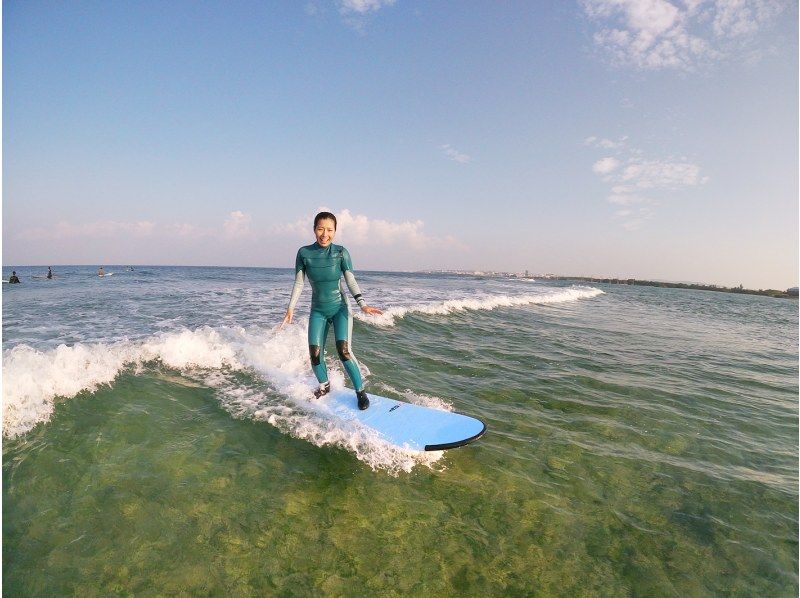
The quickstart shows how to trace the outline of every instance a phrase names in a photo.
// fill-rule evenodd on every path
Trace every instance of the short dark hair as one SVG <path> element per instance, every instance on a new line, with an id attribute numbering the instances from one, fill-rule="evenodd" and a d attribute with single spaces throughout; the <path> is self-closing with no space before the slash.
<path id="1" fill-rule="evenodd" d="M 337 222 L 336 218 L 334 214 L 329 212 L 320 212 L 315 216 L 314 223 L 314 228 L 315 230 L 320 220 L 325 219 L 331 219 L 334 223 L 334 229 L 336 230 L 337 226 Z"/>

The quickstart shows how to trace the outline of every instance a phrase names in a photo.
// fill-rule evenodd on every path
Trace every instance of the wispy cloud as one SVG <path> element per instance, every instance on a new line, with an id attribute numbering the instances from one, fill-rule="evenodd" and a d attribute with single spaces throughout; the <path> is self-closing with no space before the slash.
<path id="1" fill-rule="evenodd" d="M 472 157 L 454 148 L 449 144 L 445 144 L 440 146 L 444 156 L 453 161 L 460 163 L 468 163 L 472 161 Z"/>
<path id="2" fill-rule="evenodd" d="M 655 202 L 650 198 L 632 193 L 614 193 L 612 189 L 612 194 L 607 196 L 607 201 L 613 204 L 626 206 L 638 204 L 654 204 Z"/>
<path id="3" fill-rule="evenodd" d="M 240 211 L 235 211 L 230 213 L 228 217 L 224 223 L 222 228 L 224 236 L 231 238 L 239 238 L 251 236 L 250 228 L 252 217 Z"/>
<path id="4" fill-rule="evenodd" d="M 596 162 L 593 166 L 593 171 L 598 174 L 609 174 L 618 168 L 620 164 L 619 160 L 613 157 L 606 157 Z"/>
<path id="5" fill-rule="evenodd" d="M 635 209 L 623 209 L 616 211 L 615 216 L 620 220 L 620 224 L 625 230 L 633 231 L 641 229 L 645 223 L 653 218 L 654 214 L 651 208 L 645 207 L 639 207 Z"/>
<path id="6" fill-rule="evenodd" d="M 304 11 L 308 16 L 313 17 L 317 17 L 323 12 L 319 5 L 314 2 L 307 2 L 304 8 Z"/>
<path id="7" fill-rule="evenodd" d="M 17 234 L 18 238 L 32 240 L 80 238 L 88 237 L 109 239 L 124 235 L 131 235 L 137 237 L 147 237 L 155 233 L 157 227 L 156 223 L 147 221 L 126 222 L 122 221 L 104 220 L 102 221 L 86 222 L 77 224 L 63 221 L 47 227 L 34 227 L 22 230 Z"/>
<path id="8" fill-rule="evenodd" d="M 678 160 L 643 160 L 639 158 L 633 158 L 621 172 L 616 180 L 641 190 L 651 189 L 672 190 L 679 190 L 687 187 L 705 184 L 709 178 L 701 176 L 699 166 L 685 161 L 685 157 Z"/>
<path id="9" fill-rule="evenodd" d="M 466 249 L 466 245 L 449 235 L 440 237 L 429 235 L 424 231 L 424 222 L 420 220 L 393 221 L 377 218 L 372 218 L 362 214 L 353 214 L 348 208 L 335 212 L 337 219 L 337 234 L 335 242 L 355 246 L 371 246 L 376 247 L 403 244 L 417 250 L 433 249 L 445 247 Z M 275 232 L 308 239 L 311 235 L 313 215 L 309 214 L 293 222 L 275 227 Z M 317 211 L 334 211 L 329 208 L 322 206 Z"/>
<path id="10" fill-rule="evenodd" d="M 629 136 L 623 136 L 614 141 L 609 139 L 592 136 L 585 139 L 584 145 L 606 149 L 616 149 L 624 147 Z"/>
<path id="11" fill-rule="evenodd" d="M 161 228 L 168 236 L 186 239 L 196 239 L 209 236 L 213 236 L 213 230 L 188 223 L 170 223 L 162 226 Z"/>
<path id="12" fill-rule="evenodd" d="M 312 224 L 315 211 L 287 224 L 258 225 L 249 214 L 238 210 L 229 213 L 217 226 L 202 226 L 188 222 L 158 223 L 147 221 L 130 222 L 111 220 L 81 223 L 61 222 L 49 227 L 36 227 L 20 230 L 14 235 L 16 239 L 45 243 L 74 241 L 86 246 L 94 242 L 103 245 L 146 247 L 166 246 L 171 247 L 213 247 L 238 252 L 252 244 L 293 244 L 302 239 L 307 243 L 313 240 Z M 425 223 L 419 219 L 396 221 L 359 214 L 344 209 L 336 212 L 338 224 L 336 243 L 369 248 L 395 246 L 414 251 L 449 249 L 462 251 L 469 249 L 463 242 L 450 235 L 438 236 L 425 232 Z M 334 211 L 323 206 L 316 211 Z"/>
<path id="13" fill-rule="evenodd" d="M 652 207 L 659 205 L 659 200 L 669 194 L 683 191 L 689 188 L 704 185 L 709 179 L 701 173 L 701 168 L 684 157 L 656 159 L 646 157 L 641 149 L 631 147 L 626 144 L 614 144 L 615 155 L 603 157 L 593 163 L 592 169 L 610 188 L 606 199 L 609 203 L 621 207 L 614 213 L 625 229 L 636 230 L 654 217 L 655 213 Z M 591 137 L 584 140 L 584 145 L 606 150 L 611 147 L 598 137 Z M 620 139 L 627 140 L 627 136 Z"/>
<path id="14" fill-rule="evenodd" d="M 593 37 L 596 46 L 617 66 L 630 66 L 643 70 L 668 68 L 690 70 L 701 64 L 715 61 L 734 53 L 744 42 L 773 20 L 786 6 L 779 0 L 624 0 L 581 0 L 584 14 L 600 26 Z"/>
<path id="15" fill-rule="evenodd" d="M 363 34 L 370 17 L 383 8 L 394 5 L 395 0 L 338 0 L 339 12 L 342 16 L 345 23 L 354 30 L 361 34 Z"/>
<path id="16" fill-rule="evenodd" d="M 396 0 L 339 0 L 340 13 L 347 14 L 353 13 L 362 15 L 377 11 L 384 7 L 393 5 Z"/>
<path id="17" fill-rule="evenodd" d="M 772 19 L 782 11 L 784 7 L 780 2 L 767 0 L 717 0 L 715 4 L 716 10 L 713 15 L 713 31 L 718 36 L 742 37 L 756 33 L 761 25 Z"/>
<path id="18" fill-rule="evenodd" d="M 186 239 L 208 238 L 227 242 L 254 237 L 250 227 L 252 217 L 240 211 L 234 211 L 229 214 L 224 222 L 219 227 L 204 227 L 189 223 L 158 223 L 150 221 L 136 221 L 132 222 L 107 220 L 81 223 L 73 223 L 65 221 L 58 222 L 53 226 L 23 229 L 16 234 L 17 238 L 27 240 L 41 240 L 45 241 L 75 239 L 94 240 L 98 239 L 147 238 L 154 240 L 179 238 Z"/>

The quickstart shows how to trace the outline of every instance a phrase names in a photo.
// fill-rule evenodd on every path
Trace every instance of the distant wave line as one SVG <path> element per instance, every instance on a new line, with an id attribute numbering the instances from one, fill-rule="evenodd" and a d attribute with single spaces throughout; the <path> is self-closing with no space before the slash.
<path id="1" fill-rule="evenodd" d="M 356 313 L 354 317 L 366 323 L 381 327 L 391 327 L 395 325 L 396 321 L 410 314 L 441 315 L 447 315 L 454 312 L 490 310 L 503 307 L 514 307 L 535 304 L 554 304 L 568 302 L 595 297 L 604 294 L 602 290 L 590 287 L 572 287 L 547 293 L 527 294 L 518 296 L 498 295 L 475 298 L 452 299 L 439 302 L 434 302 L 406 307 L 392 307 L 386 310 L 379 316 Z"/>

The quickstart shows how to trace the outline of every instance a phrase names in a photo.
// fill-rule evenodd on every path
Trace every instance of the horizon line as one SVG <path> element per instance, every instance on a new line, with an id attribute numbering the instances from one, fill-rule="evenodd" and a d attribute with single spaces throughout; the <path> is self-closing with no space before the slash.
<path id="1" fill-rule="evenodd" d="M 1 268 L 46 268 L 71 266 L 92 268 L 120 266 L 125 267 L 152 267 L 175 268 L 228 268 L 251 269 L 279 269 L 292 270 L 294 267 L 278 266 L 249 266 L 215 265 L 156 264 L 108 263 L 106 264 L 23 264 L 14 266 L 3 264 Z M 697 282 L 630 276 L 581 275 L 548 273 L 549 274 L 531 274 L 526 278 L 546 280 L 552 277 L 563 279 L 579 279 L 584 278 L 618 280 L 634 280 L 652 282 L 661 282 L 671 284 L 685 284 L 703 286 L 716 286 L 722 288 L 740 288 L 736 286 L 730 286 L 717 283 Z M 359 269 L 358 272 L 377 273 L 383 272 L 396 273 L 444 273 L 474 275 L 481 274 L 513 275 L 517 276 L 529 270 L 519 271 L 505 271 L 485 269 L 431 269 L 413 270 L 403 269 L 391 270 Z M 741 286 L 745 290 L 779 290 L 778 286 L 771 289 L 752 289 Z M 796 288 L 796 284 L 787 288 Z"/>

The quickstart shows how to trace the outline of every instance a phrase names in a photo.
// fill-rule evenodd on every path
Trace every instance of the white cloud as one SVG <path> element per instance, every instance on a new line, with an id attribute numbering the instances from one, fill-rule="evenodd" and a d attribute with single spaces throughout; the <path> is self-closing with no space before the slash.
<path id="1" fill-rule="evenodd" d="M 454 148 L 449 144 L 445 144 L 440 146 L 440 148 L 443 152 L 446 157 L 451 160 L 460 163 L 468 163 L 472 161 L 472 157 L 459 151 Z"/>
<path id="2" fill-rule="evenodd" d="M 771 20 L 783 10 L 783 6 L 778 2 L 767 0 L 716 0 L 716 9 L 713 20 L 713 29 L 715 34 L 720 37 L 730 36 L 735 37 L 750 35 L 754 33 L 765 23 Z"/>
<path id="3" fill-rule="evenodd" d="M 250 226 L 252 220 L 250 216 L 240 211 L 235 211 L 230 213 L 223 225 L 223 231 L 224 235 L 230 238 L 237 238 L 246 237 L 251 235 Z"/>
<path id="4" fill-rule="evenodd" d="M 106 220 L 102 221 L 87 222 L 75 224 L 63 221 L 49 227 L 36 227 L 22 230 L 17 236 L 23 239 L 62 239 L 92 237 L 97 238 L 113 238 L 123 235 L 131 235 L 137 237 L 144 237 L 152 235 L 156 228 L 156 224 L 148 221 L 127 222 Z"/>
<path id="5" fill-rule="evenodd" d="M 633 231 L 641 229 L 646 222 L 652 219 L 654 215 L 651 209 L 647 208 L 640 208 L 636 209 L 625 209 L 617 211 L 616 216 L 621 219 L 621 225 L 625 230 Z"/>
<path id="6" fill-rule="evenodd" d="M 645 32 L 654 37 L 667 32 L 675 26 L 680 16 L 679 9 L 666 0 L 636 0 L 626 3 L 626 15 L 629 27 L 640 32 Z"/>
<path id="7" fill-rule="evenodd" d="M 430 244 L 431 238 L 426 236 L 422 231 L 424 224 L 421 220 L 398 222 L 393 222 L 381 219 L 371 219 L 364 215 L 354 215 L 346 209 L 341 211 L 337 217 L 341 234 L 341 240 L 356 245 L 390 245 L 400 241 L 407 242 L 416 247 L 422 247 Z"/>
<path id="8" fill-rule="evenodd" d="M 359 14 L 366 14 L 372 12 L 376 12 L 386 6 L 390 6 L 394 4 L 396 0 L 339 0 L 340 11 L 344 14 L 352 13 Z"/>
<path id="9" fill-rule="evenodd" d="M 632 184 L 639 189 L 654 189 L 677 190 L 685 187 L 701 185 L 709 179 L 700 175 L 700 169 L 698 165 L 686 162 L 659 160 L 643 161 L 635 158 L 624 169 L 619 178 L 620 182 Z"/>
<path id="10" fill-rule="evenodd" d="M 620 163 L 616 158 L 612 157 L 606 157 L 596 162 L 593 166 L 593 171 L 598 174 L 608 174 L 612 172 L 618 168 Z"/>
<path id="11" fill-rule="evenodd" d="M 172 224 L 167 224 L 162 227 L 163 231 L 169 236 L 175 236 L 185 238 L 198 238 L 213 234 L 212 230 L 203 228 L 189 223 L 170 223 Z"/>
<path id="12" fill-rule="evenodd" d="M 651 204 L 656 203 L 652 199 L 638 195 L 626 193 L 624 194 L 613 194 L 613 193 L 607 197 L 607 201 L 612 204 L 630 206 L 628 205 L 643 204 Z"/>
<path id="13" fill-rule="evenodd" d="M 278 224 L 273 226 L 273 231 L 275 234 L 299 237 L 303 237 L 312 235 L 313 223 L 313 216 L 303 218 L 291 223 Z M 321 208 L 320 211 L 330 211 L 325 208 Z"/>
<path id="14" fill-rule="evenodd" d="M 75 240 L 83 244 L 95 241 L 107 246 L 109 240 L 124 246 L 133 245 L 135 240 L 142 239 L 136 246 L 178 245 L 195 247 L 199 244 L 240 251 L 242 241 L 259 243 L 272 242 L 280 244 L 287 238 L 303 240 L 308 244 L 314 240 L 312 228 L 314 214 L 320 211 L 334 211 L 326 207 L 320 207 L 317 211 L 290 223 L 260 227 L 254 224 L 251 215 L 238 210 L 230 212 L 221 224 L 213 227 L 203 227 L 187 222 L 158 224 L 148 221 L 123 222 L 119 221 L 103 221 L 79 223 L 61 222 L 49 227 L 35 227 L 18 231 L 14 236 L 18 239 L 49 242 L 60 240 Z M 417 219 L 394 221 L 370 217 L 344 209 L 336 212 L 338 225 L 336 243 L 365 247 L 379 247 L 396 246 L 416 251 L 439 249 L 468 250 L 467 245 L 450 235 L 436 236 L 426 233 L 424 221 Z"/>
<path id="15" fill-rule="evenodd" d="M 709 180 L 707 176 L 702 176 L 700 167 L 683 159 L 679 160 L 670 159 L 660 160 L 644 160 L 637 155 L 632 155 L 622 169 L 603 180 L 613 183 L 612 192 L 618 195 L 631 194 L 643 190 L 678 191 L 705 184 Z"/>
<path id="16" fill-rule="evenodd" d="M 628 137 L 627 135 L 621 137 L 616 141 L 605 138 L 599 138 L 595 136 L 591 136 L 584 140 L 584 145 L 593 147 L 597 147 L 605 149 L 618 149 L 624 147 Z"/>
<path id="17" fill-rule="evenodd" d="M 16 236 L 21 239 L 35 240 L 98 239 L 142 238 L 163 239 L 173 239 L 177 237 L 184 239 L 197 239 L 205 237 L 226 241 L 244 238 L 252 238 L 253 234 L 250 228 L 251 217 L 240 211 L 234 211 L 229 214 L 221 227 L 205 228 L 189 223 L 168 223 L 160 224 L 149 221 L 126 222 L 122 221 L 101 221 L 77 223 L 62 221 L 50 227 L 37 227 L 21 230 Z"/>
<path id="18" fill-rule="evenodd" d="M 623 185 L 616 185 L 610 190 L 615 194 L 620 194 L 631 193 L 635 191 L 634 187 Z"/>
<path id="19" fill-rule="evenodd" d="M 338 0 L 339 12 L 342 16 L 344 22 L 355 31 L 360 34 L 364 34 L 371 15 L 377 13 L 380 9 L 393 5 L 396 0 Z"/>
<path id="20" fill-rule="evenodd" d="M 451 247 L 462 249 L 466 249 L 465 245 L 451 236 L 438 237 L 429 235 L 424 232 L 424 222 L 418 219 L 397 222 L 372 218 L 362 214 L 353 214 L 348 208 L 337 212 L 325 207 L 320 207 L 317 211 L 330 211 L 337 215 L 337 230 L 336 243 L 357 246 L 383 246 L 403 244 L 417 250 Z M 309 215 L 294 222 L 275 227 L 275 232 L 303 238 L 313 239 L 312 227 L 313 215 Z"/>
<path id="21" fill-rule="evenodd" d="M 593 36 L 596 46 L 609 57 L 612 63 L 619 66 L 631 66 L 642 70 L 669 68 L 690 70 L 699 64 L 717 60 L 736 51 L 736 42 L 755 34 L 783 10 L 784 6 L 779 0 L 685 0 L 681 2 L 664 0 L 581 0 L 586 16 L 600 24 L 600 29 Z"/>
<path id="22" fill-rule="evenodd" d="M 595 162 L 592 167 L 593 172 L 602 178 L 603 182 L 610 185 L 610 192 L 606 199 L 611 204 L 625 207 L 616 212 L 615 216 L 621 220 L 621 225 L 628 230 L 635 230 L 654 217 L 655 213 L 649 206 L 655 206 L 659 204 L 658 198 L 708 183 L 708 177 L 702 175 L 700 167 L 685 158 L 647 159 L 640 148 L 627 147 L 617 152 L 619 157 L 606 157 Z M 586 139 L 583 144 L 597 148 L 603 148 L 602 139 L 594 136 Z M 620 139 L 627 140 L 627 136 Z"/>

